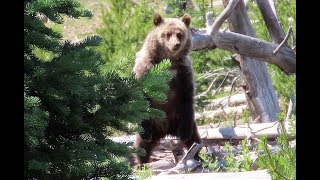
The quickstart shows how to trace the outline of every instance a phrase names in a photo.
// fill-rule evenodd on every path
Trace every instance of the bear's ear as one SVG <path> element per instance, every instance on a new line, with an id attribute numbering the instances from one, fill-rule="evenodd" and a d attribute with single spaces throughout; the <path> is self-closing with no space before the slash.
<path id="1" fill-rule="evenodd" d="M 153 16 L 153 22 L 155 26 L 157 26 L 163 22 L 163 19 L 160 14 L 156 13 L 154 13 Z"/>
<path id="2" fill-rule="evenodd" d="M 184 14 L 181 20 L 183 21 L 181 22 L 184 22 L 187 27 L 189 27 L 191 20 L 191 18 L 189 14 Z"/>

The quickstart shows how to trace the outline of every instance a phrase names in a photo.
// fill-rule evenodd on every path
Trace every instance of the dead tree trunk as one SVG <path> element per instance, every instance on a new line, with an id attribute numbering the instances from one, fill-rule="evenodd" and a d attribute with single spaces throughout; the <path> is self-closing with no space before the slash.
<path id="1" fill-rule="evenodd" d="M 280 112 L 280 109 L 277 96 L 270 77 L 268 73 L 266 63 L 246 56 L 240 55 L 239 57 L 241 71 L 241 75 L 245 83 L 244 87 L 243 87 L 245 91 L 249 109 L 251 114 L 251 118 L 254 119 L 258 118 L 258 122 L 271 122 L 277 120 L 277 113 Z M 239 1 L 237 5 L 228 18 L 229 26 L 230 30 L 238 33 L 243 34 L 254 37 L 257 37 L 252 25 L 248 17 L 243 1 Z M 224 0 L 223 3 L 225 7 L 229 4 L 229 0 Z"/>
<path id="2" fill-rule="evenodd" d="M 206 28 L 202 29 L 198 29 L 192 28 L 192 50 L 210 50 L 218 48 L 230 51 L 239 54 L 232 59 L 236 59 L 241 69 L 242 76 L 245 81 L 244 87 L 252 119 L 258 119 L 258 122 L 271 122 L 277 120 L 276 114 L 280 112 L 279 101 L 267 70 L 266 62 L 277 65 L 280 69 L 288 75 L 296 73 L 296 52 L 285 43 L 288 38 L 289 33 L 285 37 L 282 29 L 278 22 L 276 13 L 270 13 L 272 8 L 268 1 L 258 1 L 267 26 L 273 40 L 273 43 L 257 38 L 247 14 L 243 0 L 223 0 L 225 8 L 213 23 L 212 13 L 208 12 L 206 15 Z M 219 29 L 227 17 L 230 24 L 230 32 Z M 267 18 L 268 13 L 272 15 Z"/>

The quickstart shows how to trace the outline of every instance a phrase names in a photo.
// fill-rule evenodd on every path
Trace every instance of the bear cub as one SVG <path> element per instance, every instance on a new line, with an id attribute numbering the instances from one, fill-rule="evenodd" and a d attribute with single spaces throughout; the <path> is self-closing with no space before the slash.
<path id="1" fill-rule="evenodd" d="M 194 142 L 201 143 L 201 141 L 194 116 L 194 100 L 193 98 L 195 89 L 194 86 L 193 70 L 189 54 L 191 50 L 191 34 L 189 26 L 191 20 L 190 16 L 186 14 L 181 18 L 164 18 L 160 15 L 156 13 L 153 16 L 153 20 L 154 26 L 146 38 L 142 49 L 137 53 L 133 70 L 134 76 L 138 79 L 152 67 L 166 58 L 171 60 L 171 65 L 170 70 L 174 76 L 169 83 L 168 99 L 165 103 L 161 103 L 150 100 L 150 105 L 155 108 L 162 110 L 166 113 L 166 120 L 155 119 L 145 120 L 140 124 L 144 130 L 136 136 L 135 146 L 146 150 L 146 156 L 137 156 L 138 164 L 148 163 L 153 149 L 159 140 L 167 135 L 178 137 L 188 150 Z"/>

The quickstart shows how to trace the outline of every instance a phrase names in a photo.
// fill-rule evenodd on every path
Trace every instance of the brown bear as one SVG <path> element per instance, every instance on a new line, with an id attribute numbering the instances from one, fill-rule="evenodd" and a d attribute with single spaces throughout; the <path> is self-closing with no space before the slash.
<path id="1" fill-rule="evenodd" d="M 159 140 L 167 135 L 175 136 L 179 138 L 188 150 L 194 142 L 201 143 L 201 140 L 199 135 L 194 117 L 194 83 L 192 63 L 189 57 L 189 54 L 191 50 L 191 34 L 189 26 L 191 20 L 189 15 L 185 14 L 181 19 L 175 18 L 162 18 L 159 14 L 155 13 L 153 17 L 154 28 L 150 32 L 147 37 L 141 50 L 137 52 L 133 71 L 135 78 L 139 78 L 147 71 L 156 64 L 160 63 L 165 58 L 170 59 L 171 63 L 170 71 L 172 72 L 173 77 L 169 83 L 168 99 L 165 103 L 161 103 L 150 100 L 150 105 L 165 112 L 166 116 L 166 120 L 152 119 L 144 120 L 141 124 L 144 131 L 138 134 L 136 138 L 135 146 L 146 150 L 146 156 L 137 156 L 138 163 L 143 164 L 148 162 L 153 149 Z"/>

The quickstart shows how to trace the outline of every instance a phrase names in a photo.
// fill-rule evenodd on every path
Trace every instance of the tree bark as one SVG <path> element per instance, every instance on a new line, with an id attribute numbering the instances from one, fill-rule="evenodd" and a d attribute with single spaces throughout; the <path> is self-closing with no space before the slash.
<path id="1" fill-rule="evenodd" d="M 277 114 L 280 110 L 278 99 L 270 77 L 268 73 L 266 63 L 258 60 L 254 58 L 247 57 L 239 53 L 240 57 L 241 75 L 245 82 L 244 91 L 245 89 L 249 109 L 252 119 L 260 117 L 257 122 L 272 122 L 277 120 Z M 230 25 L 230 30 L 240 34 L 244 34 L 249 36 L 256 37 L 256 34 L 250 21 L 247 14 L 243 1 L 239 1 L 237 5 L 230 15 L 228 21 Z M 229 1 L 227 0 L 223 0 L 224 6 L 226 7 Z"/>
<path id="2" fill-rule="evenodd" d="M 236 139 L 242 140 L 250 137 L 253 138 L 260 138 L 261 136 L 265 136 L 270 139 L 277 138 L 280 134 L 278 129 L 279 125 L 279 122 L 272 122 L 268 123 L 250 124 L 245 125 L 241 125 L 236 127 L 214 128 L 203 129 L 199 129 L 199 134 L 201 134 L 201 139 L 203 140 L 207 139 L 222 140 L 231 140 L 229 139 L 238 140 Z M 289 128 L 289 124 L 290 123 L 286 122 L 284 123 L 286 131 L 288 132 Z"/>
<path id="3" fill-rule="evenodd" d="M 288 75 L 296 73 L 296 56 L 294 51 L 290 48 L 285 46 L 279 50 L 277 54 L 273 54 L 273 52 L 278 46 L 278 45 L 253 37 L 232 32 L 226 32 L 220 31 L 212 37 L 212 36 L 203 31 L 196 31 L 194 27 L 194 31 L 192 33 L 192 51 L 207 50 L 212 50 L 218 48 L 226 50 L 243 55 L 249 57 L 256 58 L 256 60 L 268 62 L 277 66 L 285 73 Z"/>
<path id="4" fill-rule="evenodd" d="M 274 37 L 277 38 L 276 43 L 271 43 L 261 39 L 259 39 L 254 36 L 244 33 L 245 34 L 223 31 L 219 30 L 223 22 L 228 16 L 231 12 L 233 6 L 230 5 L 225 12 L 221 13 L 214 23 L 210 12 L 206 14 L 206 28 L 198 30 L 199 29 L 192 28 L 192 50 L 196 51 L 199 50 L 211 50 L 217 48 L 223 49 L 249 57 L 254 58 L 257 60 L 268 62 L 276 65 L 284 72 L 288 75 L 296 72 L 296 55 L 294 50 L 287 46 L 284 46 L 279 49 L 277 53 L 273 52 L 277 48 L 284 38 L 284 34 L 278 23 L 276 16 L 270 19 L 274 20 L 265 21 L 272 31 Z M 269 6 L 271 8 L 264 8 L 269 11 L 264 12 L 270 14 L 269 9 L 273 8 Z M 234 0 L 232 4 L 236 4 L 239 0 Z M 246 23 L 248 24 L 252 27 L 250 22 Z M 240 4 L 243 4 L 242 0 Z"/>
<path id="5" fill-rule="evenodd" d="M 267 0 L 269 1 L 262 0 L 258 0 L 256 1 L 266 25 L 267 28 L 273 42 L 279 44 L 284 40 L 285 36 L 285 34 L 283 30 L 277 17 L 277 16 L 273 0 Z"/>

